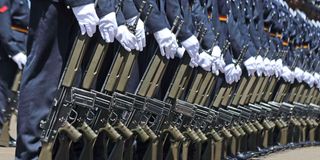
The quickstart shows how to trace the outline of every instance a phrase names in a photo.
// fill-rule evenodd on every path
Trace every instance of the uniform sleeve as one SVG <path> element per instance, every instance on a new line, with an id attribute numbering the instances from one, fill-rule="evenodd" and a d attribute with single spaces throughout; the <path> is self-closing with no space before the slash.
<path id="1" fill-rule="evenodd" d="M 0 4 L 0 43 L 1 45 L 5 50 L 9 57 L 11 57 L 15 55 L 20 52 L 17 46 L 16 46 L 11 43 L 13 39 L 12 35 L 11 26 L 11 15 L 9 10 L 10 6 L 10 5 L 9 1 L 5 0 L 7 1 L 1 1 Z"/>
<path id="2" fill-rule="evenodd" d="M 169 23 L 167 22 L 165 14 L 161 12 L 159 7 L 155 0 L 150 0 L 147 2 L 153 6 L 153 9 L 148 18 L 145 24 L 147 32 L 151 33 L 152 34 L 155 32 L 159 31 L 165 28 L 170 28 Z M 142 1 L 143 0 L 134 0 L 136 7 L 138 7 L 141 5 Z M 140 18 L 144 19 L 146 15 L 147 9 L 146 7 L 142 13 L 142 17 Z"/>
<path id="3" fill-rule="evenodd" d="M 182 17 L 182 12 L 181 7 L 179 1 L 180 0 L 165 0 L 165 5 L 166 15 L 169 22 L 172 27 L 174 21 L 176 18 L 177 17 L 183 18 L 184 19 L 183 15 Z M 182 26 L 182 27 L 179 34 L 178 33 L 177 39 L 181 42 L 187 39 L 192 36 L 192 32 L 191 31 L 188 27 L 188 25 L 192 25 L 193 24 L 188 24 L 184 23 Z M 186 16 L 185 18 L 187 18 Z"/>
<path id="4" fill-rule="evenodd" d="M 93 0 L 64 0 L 65 4 L 71 7 L 76 7 L 88 4 L 96 2 Z"/>
<path id="5" fill-rule="evenodd" d="M 206 50 L 210 49 L 211 48 L 213 43 L 215 40 L 216 39 L 214 34 L 212 30 L 212 27 L 209 22 L 207 15 L 206 15 L 207 13 L 201 5 L 200 2 L 200 0 L 195 0 L 192 8 L 192 16 L 195 21 L 199 22 L 203 22 L 205 26 L 206 29 L 207 27 L 207 32 L 203 38 L 203 40 L 201 44 L 201 47 Z"/>
<path id="6" fill-rule="evenodd" d="M 98 0 L 97 7 L 96 5 L 96 10 L 98 17 L 102 18 L 103 17 L 108 14 L 112 12 L 115 12 L 116 5 L 115 2 L 116 4 L 115 0 Z"/>
<path id="7" fill-rule="evenodd" d="M 135 5 L 134 4 L 133 0 L 124 0 L 123 3 L 122 11 L 125 19 L 128 19 L 133 18 L 133 17 L 138 15 L 138 11 Z M 144 7 L 147 8 L 147 5 Z"/>

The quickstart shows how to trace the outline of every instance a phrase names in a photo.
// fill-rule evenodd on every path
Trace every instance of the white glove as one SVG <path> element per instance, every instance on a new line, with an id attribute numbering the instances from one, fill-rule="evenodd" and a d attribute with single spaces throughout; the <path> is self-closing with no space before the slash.
<path id="1" fill-rule="evenodd" d="M 276 60 L 275 65 L 275 66 L 274 70 L 275 68 L 275 74 L 277 78 L 283 74 L 283 66 L 282 61 L 283 60 L 280 59 Z"/>
<path id="2" fill-rule="evenodd" d="M 240 66 L 237 65 L 237 68 L 234 64 L 230 64 L 228 65 L 224 68 L 225 78 L 225 79 L 228 84 L 232 84 L 233 82 L 237 82 L 239 80 L 242 73 Z"/>
<path id="3" fill-rule="evenodd" d="M 251 57 L 245 61 L 244 64 L 247 70 L 249 76 L 255 75 L 254 74 L 256 71 L 257 69 L 256 64 L 255 60 L 256 61 L 254 57 Z"/>
<path id="4" fill-rule="evenodd" d="M 261 76 L 264 70 L 264 63 L 262 62 L 264 62 L 262 57 L 259 55 L 255 58 L 257 59 L 255 61 L 256 65 L 257 75 L 260 76 Z"/>
<path id="5" fill-rule="evenodd" d="M 118 25 L 117 26 L 116 16 L 115 12 L 112 12 L 106 15 L 102 18 L 100 19 L 99 24 L 99 28 L 101 35 L 101 36 L 107 43 L 111 43 L 114 42 L 114 38 L 116 33 L 117 33 L 117 29 Z"/>
<path id="6" fill-rule="evenodd" d="M 303 82 L 304 80 L 306 84 L 307 83 L 310 87 L 313 87 L 314 83 L 314 80 L 315 82 L 313 75 L 312 77 L 312 73 L 311 75 L 310 73 L 306 71 L 305 73 L 304 71 L 303 78 Z"/>
<path id="7" fill-rule="evenodd" d="M 283 70 L 281 76 L 286 82 L 293 83 L 294 81 L 294 76 L 291 70 L 286 66 L 285 66 L 281 69 Z"/>
<path id="8" fill-rule="evenodd" d="M 212 66 L 213 57 L 206 53 L 207 52 L 202 52 L 201 54 L 200 52 L 198 63 L 197 62 L 198 66 L 199 66 L 204 69 L 204 70 L 209 72 L 210 70 L 211 72 L 211 64 Z"/>
<path id="9" fill-rule="evenodd" d="M 20 52 L 19 53 L 13 56 L 12 59 L 18 66 L 18 67 L 21 71 L 22 69 L 25 65 L 27 60 L 27 57 L 24 53 Z"/>
<path id="10" fill-rule="evenodd" d="M 143 49 L 146 45 L 145 31 L 144 24 L 141 19 L 139 19 L 136 27 L 135 34 L 137 41 L 137 43 L 136 50 L 140 51 L 144 50 Z M 134 25 L 134 24 L 136 20 L 137 16 L 136 16 L 132 18 L 131 18 L 127 20 L 126 20 L 129 25 Z"/>
<path id="11" fill-rule="evenodd" d="M 80 27 L 81 33 L 83 36 L 86 32 L 90 38 L 91 38 L 96 31 L 96 26 L 98 25 L 99 21 L 99 19 L 96 13 L 94 4 L 93 3 L 89 3 L 91 4 L 88 4 L 72 8 L 74 14 L 77 20 Z"/>
<path id="12" fill-rule="evenodd" d="M 118 27 L 116 36 L 115 37 L 119 42 L 126 50 L 130 52 L 131 50 L 136 48 L 136 39 L 135 35 L 132 34 L 125 25 L 122 25 Z"/>
<path id="13" fill-rule="evenodd" d="M 270 62 L 271 70 L 272 68 L 271 74 L 272 72 L 271 76 L 275 74 L 276 62 L 275 60 L 271 60 Z"/>
<path id="14" fill-rule="evenodd" d="M 183 47 L 178 47 L 177 50 L 177 52 L 175 56 L 181 58 L 182 58 L 185 52 L 185 48 Z"/>
<path id="15" fill-rule="evenodd" d="M 241 67 L 238 65 L 236 66 L 235 67 L 236 71 L 235 69 L 236 72 L 235 77 L 235 82 L 238 82 L 240 80 L 242 73 Z"/>
<path id="16" fill-rule="evenodd" d="M 264 64 L 264 69 L 263 69 L 265 77 L 266 76 L 270 76 L 274 74 L 274 70 L 272 69 L 272 65 L 270 60 L 267 58 L 265 58 L 263 62 Z"/>
<path id="17" fill-rule="evenodd" d="M 217 75 L 219 75 L 219 69 L 222 73 L 223 72 L 225 65 L 226 65 L 222 56 L 221 55 L 221 50 L 219 46 L 215 46 L 215 48 L 214 46 L 211 54 L 213 58 L 212 71 L 214 73 Z"/>
<path id="18" fill-rule="evenodd" d="M 192 36 L 182 42 L 181 43 L 184 48 L 185 48 L 189 55 L 191 59 L 190 62 L 192 66 L 193 64 L 196 68 L 199 60 L 199 42 L 196 37 L 192 35 Z"/>
<path id="19" fill-rule="evenodd" d="M 166 56 L 167 59 L 173 59 L 177 51 L 178 46 L 175 35 L 167 28 L 165 28 L 159 31 L 154 33 L 154 36 L 159 46 L 160 51 L 162 56 Z"/>
<path id="20" fill-rule="evenodd" d="M 315 84 L 318 85 L 319 85 L 320 81 L 320 74 L 316 73 L 313 74 L 315 75 L 313 75 L 315 80 Z"/>
<path id="21" fill-rule="evenodd" d="M 294 74 L 296 79 L 300 84 L 303 80 L 304 76 L 304 71 L 299 68 L 300 67 L 295 67 Z"/>

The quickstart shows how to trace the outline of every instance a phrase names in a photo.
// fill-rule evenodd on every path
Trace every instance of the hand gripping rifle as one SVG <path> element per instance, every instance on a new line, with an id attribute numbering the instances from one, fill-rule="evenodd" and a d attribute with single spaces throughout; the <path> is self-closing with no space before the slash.
<path id="1" fill-rule="evenodd" d="M 208 87 L 209 83 L 214 83 L 215 76 L 214 75 L 212 72 L 208 72 L 204 70 L 199 67 L 193 71 L 196 72 L 195 77 L 192 81 L 192 83 L 187 96 L 186 101 L 193 103 L 199 104 L 202 98 L 204 97 L 205 89 L 206 88 Z M 216 35 L 216 39 L 213 42 L 211 49 L 210 49 L 205 53 L 211 54 L 212 51 L 215 46 L 216 46 L 218 38 L 220 34 L 219 33 Z M 214 82 L 211 82 L 212 81 Z"/>
<path id="2" fill-rule="evenodd" d="M 136 93 L 138 95 L 145 97 L 153 97 L 160 85 L 160 83 L 162 79 L 166 69 L 168 65 L 169 60 L 165 58 L 167 57 L 162 56 L 159 50 L 159 46 L 158 46 L 155 51 L 153 56 L 150 61 L 146 70 L 137 88 Z M 173 25 L 170 32 L 174 32 L 176 29 L 175 35 L 177 36 L 179 33 L 184 22 L 183 20 L 182 20 L 178 17 L 176 17 L 173 23 Z"/>
<path id="3" fill-rule="evenodd" d="M 2 130 L 0 134 L 0 146 L 8 147 L 9 146 L 10 136 L 9 131 L 12 114 L 16 114 L 17 111 L 18 101 L 19 87 L 22 74 L 22 72 L 20 71 L 18 71 L 11 87 L 11 91 L 9 91 L 8 101 L 8 105 L 5 109 L 1 111 L 4 117 L 4 121 L 2 125 Z"/>
<path id="4" fill-rule="evenodd" d="M 231 93 L 234 87 L 234 85 L 231 85 L 231 86 L 225 82 L 224 82 L 221 87 L 219 91 L 218 92 L 214 97 L 213 101 L 211 102 L 210 106 L 219 107 L 220 105 L 225 106 L 229 105 L 228 104 L 229 98 L 230 97 L 232 93 Z M 248 47 L 248 45 L 245 45 L 242 49 L 240 54 L 235 64 L 236 65 L 242 62 L 243 60 L 244 55 L 247 51 Z"/>
<path id="5" fill-rule="evenodd" d="M 130 52 L 126 51 L 123 47 L 120 47 L 115 56 L 115 60 L 113 62 L 111 66 L 111 68 L 106 79 L 107 82 L 105 88 L 108 92 L 112 92 L 116 91 L 121 92 L 125 92 L 127 84 L 130 78 L 132 72 L 133 64 L 134 66 L 136 60 L 139 53 L 139 51 L 134 50 Z M 139 11 L 134 23 L 132 26 L 127 24 L 127 26 L 130 32 L 135 35 L 137 25 L 141 15 L 144 9 L 147 8 L 146 11 L 146 16 L 144 20 L 144 22 L 146 22 L 151 12 L 152 12 L 153 6 L 151 5 L 146 6 L 147 2 L 148 1 L 142 1 L 142 2 L 138 10 Z"/>
<path id="6" fill-rule="evenodd" d="M 263 98 L 262 98 L 264 102 L 266 102 L 270 101 L 273 95 L 273 91 L 275 90 L 275 87 L 277 83 L 277 80 L 281 79 L 279 78 L 274 77 L 276 76 L 272 76 L 272 77 L 269 81 L 269 85 L 265 88 Z M 283 61 L 284 59 L 288 53 L 288 51 L 280 51 L 277 55 L 277 57 L 282 59 Z"/>
<path id="7" fill-rule="evenodd" d="M 171 82 L 167 93 L 165 97 L 168 97 L 173 99 L 178 98 L 182 98 L 183 95 L 187 89 L 189 81 L 190 81 L 192 75 L 193 67 L 192 69 L 189 65 L 191 59 L 190 58 L 187 54 L 184 54 L 176 71 L 172 81 Z M 200 23 L 198 29 L 197 27 L 196 36 L 198 38 L 200 45 L 203 39 L 203 38 L 207 31 L 206 27 L 205 29 L 203 23 Z"/>
<path id="8" fill-rule="evenodd" d="M 243 77 L 241 79 L 236 92 L 235 93 L 234 97 L 232 101 L 232 105 L 237 106 L 235 105 L 241 104 L 239 105 L 244 105 L 245 102 L 250 93 L 251 88 L 253 88 L 255 86 L 254 83 L 257 77 L 255 76 L 257 75 L 252 75 L 252 77 L 249 77 L 245 75 L 243 75 Z M 262 48 L 259 48 L 259 49 L 256 56 L 260 55 Z"/>

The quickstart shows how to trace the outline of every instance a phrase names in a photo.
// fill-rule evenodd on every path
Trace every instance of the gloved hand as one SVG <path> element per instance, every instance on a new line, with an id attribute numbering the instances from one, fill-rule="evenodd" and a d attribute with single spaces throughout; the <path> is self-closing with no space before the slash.
<path id="1" fill-rule="evenodd" d="M 135 35 L 132 34 L 125 25 L 122 25 L 118 27 L 117 33 L 115 37 L 119 42 L 126 50 L 130 52 L 131 50 L 136 48 L 136 43 L 137 41 Z"/>
<path id="2" fill-rule="evenodd" d="M 89 3 L 91 4 L 88 4 L 72 8 L 74 14 L 77 20 L 80 27 L 81 33 L 83 36 L 86 32 L 90 38 L 91 38 L 96 31 L 96 26 L 98 25 L 99 21 L 99 19 L 96 13 L 94 4 L 93 3 Z"/>
<path id="3" fill-rule="evenodd" d="M 144 50 L 143 49 L 146 45 L 145 30 L 143 21 L 140 19 L 139 19 L 136 27 L 135 34 L 137 41 L 137 43 L 136 50 L 140 51 Z M 134 25 L 135 22 L 137 18 L 137 16 L 136 16 L 132 18 L 131 18 L 127 20 L 126 20 L 129 25 Z"/>
<path id="4" fill-rule="evenodd" d="M 295 67 L 294 74 L 296 79 L 300 84 L 303 80 L 304 76 L 304 71 L 299 68 L 300 67 Z"/>
<path id="5" fill-rule="evenodd" d="M 311 87 L 313 87 L 315 79 L 314 81 L 314 79 L 311 73 L 310 73 L 306 71 L 305 73 L 304 71 L 303 77 L 303 81 L 309 85 Z"/>
<path id="6" fill-rule="evenodd" d="M 177 50 L 177 52 L 175 56 L 181 58 L 182 58 L 185 52 L 185 48 L 183 47 L 178 47 Z"/>
<path id="7" fill-rule="evenodd" d="M 225 78 L 225 79 L 228 84 L 232 84 L 233 82 L 237 82 L 239 80 L 242 73 L 240 66 L 237 65 L 236 67 L 234 64 L 230 64 L 228 65 L 224 68 Z"/>
<path id="8" fill-rule="evenodd" d="M 254 57 L 251 57 L 245 61 L 244 64 L 247 70 L 249 76 L 255 75 L 254 74 L 256 71 L 257 69 L 256 64 L 255 60 L 256 61 Z"/>
<path id="9" fill-rule="evenodd" d="M 261 76 L 264 70 L 264 63 L 262 62 L 264 62 L 262 57 L 259 55 L 255 58 L 257 59 L 255 61 L 256 65 L 257 75 L 260 76 Z"/>
<path id="10" fill-rule="evenodd" d="M 282 61 L 283 60 L 279 59 L 277 60 L 276 61 L 275 66 L 274 70 L 275 68 L 275 74 L 277 78 L 283 74 L 283 66 Z"/>
<path id="11" fill-rule="evenodd" d="M 235 73 L 235 78 L 234 78 L 236 83 L 237 82 L 240 80 L 242 73 L 241 67 L 238 65 L 236 66 L 235 67 L 235 71 L 236 75 Z"/>
<path id="12" fill-rule="evenodd" d="M 211 72 L 211 64 L 212 66 L 213 57 L 206 53 L 207 52 L 202 52 L 201 54 L 200 52 L 198 63 L 197 62 L 198 66 L 199 66 L 204 69 L 204 70 L 209 72 L 210 70 Z"/>
<path id="13" fill-rule="evenodd" d="M 281 76 L 286 82 L 293 83 L 294 81 L 294 76 L 291 70 L 286 66 L 285 66 L 281 69 L 283 69 Z"/>
<path id="14" fill-rule="evenodd" d="M 12 59 L 18 66 L 19 69 L 22 70 L 26 63 L 27 59 L 27 57 L 24 53 L 20 52 L 19 53 L 13 56 Z"/>
<path id="15" fill-rule="evenodd" d="M 116 33 L 117 33 L 117 29 L 118 25 L 117 26 L 116 16 L 115 12 L 112 12 L 106 15 L 102 18 L 100 19 L 99 24 L 99 28 L 101 36 L 107 43 L 110 43 L 114 42 L 114 38 Z"/>
<path id="16" fill-rule="evenodd" d="M 320 74 L 316 73 L 315 72 L 313 76 L 315 80 L 315 85 L 317 85 L 318 86 L 320 82 Z"/>
<path id="17" fill-rule="evenodd" d="M 264 63 L 264 67 L 263 72 L 265 76 L 270 76 L 274 74 L 274 70 L 272 69 L 272 65 L 270 60 L 267 58 L 265 58 L 263 62 Z"/>
<path id="18" fill-rule="evenodd" d="M 217 75 L 219 75 L 219 69 L 222 73 L 223 72 L 225 65 L 226 65 L 222 56 L 221 55 L 221 50 L 219 46 L 215 46 L 215 48 L 214 46 L 211 54 L 213 58 L 212 71 L 214 73 Z"/>
<path id="19" fill-rule="evenodd" d="M 192 36 L 182 42 L 181 43 L 184 48 L 185 48 L 189 55 L 191 59 L 190 62 L 192 66 L 193 64 L 196 68 L 199 60 L 199 52 L 198 54 L 199 48 L 199 42 L 196 37 L 192 35 Z"/>
<path id="20" fill-rule="evenodd" d="M 271 74 L 272 72 L 271 76 L 275 74 L 276 62 L 275 60 L 271 60 L 270 62 L 271 70 L 272 68 Z"/>
<path id="21" fill-rule="evenodd" d="M 167 59 L 173 59 L 177 51 L 178 46 L 175 35 L 167 28 L 165 28 L 159 31 L 154 33 L 154 36 L 159 46 L 160 51 L 162 56 L 166 56 Z"/>

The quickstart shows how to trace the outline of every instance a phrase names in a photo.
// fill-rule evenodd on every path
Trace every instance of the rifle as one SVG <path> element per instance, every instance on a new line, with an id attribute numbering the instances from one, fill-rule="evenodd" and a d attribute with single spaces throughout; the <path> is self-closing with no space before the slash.
<path id="1" fill-rule="evenodd" d="M 22 74 L 22 73 L 23 72 L 19 71 L 17 72 L 10 90 L 8 94 L 9 94 L 8 99 L 8 106 L 6 106 L 5 110 L 3 110 L 1 111 L 4 117 L 4 120 L 0 135 L 0 146 L 7 147 L 9 146 L 10 136 L 9 132 L 10 128 L 10 123 L 12 115 L 12 114 L 16 114 L 17 111 L 18 101 L 19 87 Z"/>
<path id="2" fill-rule="evenodd" d="M 233 105 L 238 105 L 236 104 L 244 105 L 246 102 L 248 98 L 249 100 L 250 94 L 249 96 L 251 89 L 252 91 L 253 86 L 257 86 L 253 84 L 256 82 L 257 77 L 256 75 L 252 75 L 252 77 L 243 76 L 243 77 L 240 82 L 240 86 L 239 84 L 236 94 L 235 92 L 234 100 L 232 102 Z M 259 48 L 259 49 L 256 56 L 260 55 L 262 48 Z"/>
<path id="3" fill-rule="evenodd" d="M 190 88 L 188 92 L 186 100 L 191 103 L 194 103 L 199 104 L 201 100 L 204 95 L 205 90 L 210 82 L 212 77 L 214 80 L 214 76 L 212 72 L 207 72 L 204 70 L 200 68 L 198 68 L 194 70 L 195 74 L 195 78 L 193 79 L 191 83 L 192 83 Z M 211 49 L 205 52 L 207 53 L 211 53 L 213 49 L 216 45 L 219 35 L 218 33 L 216 36 L 216 38 L 213 42 Z M 213 81 L 212 83 L 214 83 Z"/>
<path id="4" fill-rule="evenodd" d="M 278 79 L 279 81 L 279 78 L 277 78 L 274 76 L 273 75 L 269 81 L 270 82 L 268 86 L 268 87 L 265 88 L 263 97 L 263 101 L 266 102 L 270 101 L 271 97 L 272 99 L 274 89 L 275 89 L 277 82 Z M 281 57 L 279 58 L 284 59 L 288 52 L 286 51 L 280 51 L 278 55 L 278 57 Z"/>
<path id="5" fill-rule="evenodd" d="M 144 74 L 143 75 L 141 80 L 137 88 L 136 93 L 138 95 L 146 97 L 153 97 L 157 90 L 163 77 L 165 71 L 167 67 L 169 60 L 162 56 L 159 50 L 159 47 L 157 47 L 152 57 Z M 173 23 L 173 25 L 171 29 L 172 33 L 175 29 L 176 31 L 175 35 L 177 36 L 179 33 L 184 22 L 184 21 L 179 18 L 180 17 L 176 17 Z"/>
<path id="6" fill-rule="evenodd" d="M 106 79 L 107 84 L 106 82 L 105 90 L 109 92 L 115 92 L 113 91 L 124 92 L 126 88 L 126 87 L 131 75 L 133 66 L 138 56 L 139 52 L 135 50 L 130 52 L 126 51 L 123 47 L 120 47 L 118 51 L 116 52 L 115 59 L 112 64 L 110 70 Z M 139 6 L 137 18 L 132 26 L 127 24 L 128 28 L 132 34 L 135 34 L 136 27 L 143 10 L 145 9 L 147 1 L 142 1 L 141 5 Z M 146 10 L 146 16 L 144 20 L 144 24 L 146 22 L 149 16 L 152 11 L 153 7 L 152 5 L 149 5 L 147 9 Z"/>
<path id="7" fill-rule="evenodd" d="M 224 82 L 221 87 L 219 91 L 219 92 L 214 95 L 214 98 L 210 105 L 210 106 L 219 107 L 220 105 L 227 106 L 228 104 L 229 96 L 231 96 L 232 89 L 233 89 L 235 84 L 231 85 L 231 86 L 225 82 Z M 239 57 L 238 58 L 237 62 L 234 64 L 236 65 L 242 62 L 244 55 L 244 54 L 247 50 L 248 49 L 248 45 L 245 45 L 242 49 Z"/>
<path id="8" fill-rule="evenodd" d="M 57 94 L 54 99 L 53 104 L 47 117 L 46 121 L 41 121 L 40 126 L 43 129 L 41 135 L 42 146 L 41 151 L 39 157 L 40 160 L 51 160 L 53 156 L 52 152 L 53 146 L 56 140 L 58 133 L 67 135 L 73 142 L 77 142 L 82 135 L 72 124 L 78 117 L 72 117 L 71 118 L 71 113 L 77 113 L 74 109 L 72 104 L 73 96 L 72 87 L 75 77 L 75 76 L 78 71 L 82 61 L 82 59 L 87 48 L 90 39 L 86 36 L 81 36 L 79 35 L 76 39 L 74 43 L 66 66 L 63 72 L 62 77 L 58 86 Z M 89 102 L 88 100 L 88 104 L 93 104 L 93 101 Z M 84 117 L 79 117 L 80 118 L 86 118 Z M 70 145 L 69 143 L 65 145 Z"/>

